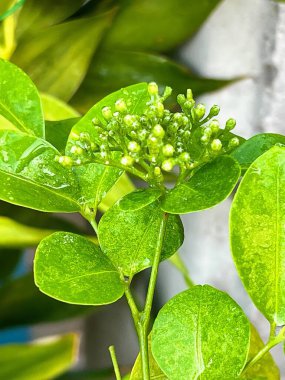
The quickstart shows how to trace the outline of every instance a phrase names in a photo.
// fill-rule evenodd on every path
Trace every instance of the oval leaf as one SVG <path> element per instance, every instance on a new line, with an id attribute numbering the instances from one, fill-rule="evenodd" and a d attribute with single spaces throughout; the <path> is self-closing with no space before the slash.
<path id="1" fill-rule="evenodd" d="M 108 211 L 104 215 L 101 219 L 99 225 L 99 234 L 98 234 L 100 245 L 105 254 L 110 258 L 114 265 L 122 270 L 125 275 L 131 276 L 152 265 L 153 256 L 157 243 L 157 238 L 164 213 L 162 212 L 158 200 L 152 203 L 140 208 L 134 210 L 132 201 L 130 201 L 131 206 L 130 210 L 126 209 L 129 197 L 133 199 L 132 193 L 118 202 Z M 180 218 L 175 215 L 170 215 L 167 222 L 161 257 L 162 261 L 176 252 L 183 242 L 183 227 Z M 124 208 L 119 207 L 121 202 L 123 202 Z"/>
<path id="2" fill-rule="evenodd" d="M 199 211 L 213 207 L 228 197 L 233 190 L 240 176 L 240 166 L 235 160 L 228 156 L 220 156 L 212 162 L 205 165 L 200 169 L 187 181 L 178 185 L 167 193 L 162 203 L 162 209 L 167 212 L 175 214 L 182 214 Z"/>
<path id="3" fill-rule="evenodd" d="M 170 380 L 192 379 L 201 378 L 207 380 L 236 379 L 245 365 L 249 347 L 250 333 L 249 322 L 240 307 L 225 293 L 206 285 L 207 286 L 196 286 L 172 298 L 160 311 L 155 321 L 152 333 L 152 353 L 159 366 Z"/>
<path id="4" fill-rule="evenodd" d="M 27 344 L 11 344 L 0 347 L 0 378 L 3 379 L 27 380 L 50 379 L 56 377 L 71 367 L 75 361 L 78 343 L 77 335 L 73 334 L 66 334 L 68 335 L 52 339 L 52 341 Z"/>
<path id="5" fill-rule="evenodd" d="M 21 70 L 10 62 L 4 60 L 0 60 L 0 114 L 10 121 L 13 125 L 22 131 L 39 137 L 44 137 L 44 121 L 40 98 L 37 89 L 29 77 Z"/>
<path id="6" fill-rule="evenodd" d="M 35 282 L 42 292 L 56 299 L 69 303 L 85 305 L 99 305 L 108 304 L 114 302 L 122 296 L 124 292 L 124 286 L 120 279 L 120 275 L 107 257 L 103 254 L 98 246 L 81 236 L 70 233 L 57 232 L 42 240 L 37 249 L 34 262 Z"/>
<path id="7" fill-rule="evenodd" d="M 73 212 L 80 211 L 80 206 L 75 200 L 80 199 L 80 191 L 72 171 L 64 167 L 54 159 L 59 154 L 57 150 L 44 140 L 15 131 L 0 131 L 0 180 L 2 185 L 0 188 L 0 199 L 22 206 L 39 210 L 52 212 Z"/>
<path id="8" fill-rule="evenodd" d="M 274 147 L 257 159 L 250 167 L 243 178 L 233 202 L 230 217 L 231 248 L 235 263 L 242 281 L 254 303 L 270 322 L 274 322 L 278 325 L 285 325 L 285 270 L 284 266 L 285 254 L 285 233 L 284 229 L 285 221 L 285 148 L 279 147 Z"/>

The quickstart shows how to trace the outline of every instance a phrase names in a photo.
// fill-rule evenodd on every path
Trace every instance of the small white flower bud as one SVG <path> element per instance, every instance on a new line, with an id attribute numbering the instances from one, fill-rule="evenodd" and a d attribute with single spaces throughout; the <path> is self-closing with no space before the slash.
<path id="1" fill-rule="evenodd" d="M 155 137 L 163 139 L 162 138 L 164 137 L 165 133 L 165 132 L 162 126 L 158 124 L 154 126 L 152 130 L 152 133 Z"/>
<path id="2" fill-rule="evenodd" d="M 187 163 L 191 162 L 190 161 L 190 154 L 187 152 L 182 152 L 184 153 L 180 154 L 179 158 L 182 162 Z"/>
<path id="3" fill-rule="evenodd" d="M 70 157 L 66 156 L 60 156 L 58 159 L 58 161 L 62 166 L 67 167 L 71 167 L 73 163 L 73 161 Z"/>
<path id="4" fill-rule="evenodd" d="M 130 141 L 128 144 L 128 150 L 133 153 L 137 153 L 139 152 L 141 148 L 139 144 L 135 141 Z"/>
<path id="5" fill-rule="evenodd" d="M 173 146 L 171 144 L 167 144 L 163 146 L 162 151 L 162 152 L 165 157 L 172 157 L 174 153 L 174 151 L 175 151 Z"/>
<path id="6" fill-rule="evenodd" d="M 210 124 L 209 123 L 209 127 L 211 128 L 213 134 L 215 134 L 219 132 L 220 126 L 219 121 L 215 119 L 213 120 L 212 120 Z"/>
<path id="7" fill-rule="evenodd" d="M 160 167 L 156 166 L 154 169 L 154 175 L 158 177 L 161 175 L 161 171 Z"/>
<path id="8" fill-rule="evenodd" d="M 233 148 L 239 146 L 240 142 L 238 138 L 236 137 L 232 138 L 229 142 L 229 148 Z"/>
<path id="9" fill-rule="evenodd" d="M 127 155 L 125 157 L 124 155 L 121 159 L 121 164 L 125 166 L 132 166 L 134 162 L 134 160 L 131 156 Z"/>
<path id="10" fill-rule="evenodd" d="M 112 119 L 113 115 L 112 111 L 110 107 L 106 106 L 107 107 L 103 107 L 101 113 L 102 111 L 102 114 L 105 119 L 105 120 L 109 120 Z"/>
<path id="11" fill-rule="evenodd" d="M 158 85 L 154 82 L 150 82 L 148 85 L 148 93 L 151 95 L 158 95 Z"/>
<path id="12" fill-rule="evenodd" d="M 126 103 L 124 99 L 118 99 L 115 103 L 115 107 L 116 111 L 120 112 L 118 113 L 123 113 L 127 111 L 127 107 Z"/>
<path id="13" fill-rule="evenodd" d="M 168 171 L 168 172 L 172 170 L 174 166 L 174 160 L 172 159 L 166 159 L 168 160 L 164 160 L 162 163 L 161 167 L 164 171 Z"/>
<path id="14" fill-rule="evenodd" d="M 81 155 L 83 153 L 83 149 L 81 147 L 77 146 L 76 147 L 75 145 L 71 147 L 70 151 L 72 154 Z"/>

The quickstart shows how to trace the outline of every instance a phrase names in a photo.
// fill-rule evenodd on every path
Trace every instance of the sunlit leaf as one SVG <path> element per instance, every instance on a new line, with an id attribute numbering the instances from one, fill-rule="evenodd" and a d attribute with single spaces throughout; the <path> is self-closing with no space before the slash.
<path id="1" fill-rule="evenodd" d="M 231 249 L 236 266 L 245 288 L 255 304 L 270 322 L 274 322 L 279 326 L 285 324 L 285 296 L 284 291 L 285 283 L 284 256 L 285 236 L 284 232 L 285 216 L 285 195 L 284 191 L 285 179 L 285 148 L 279 147 L 274 147 L 255 160 L 246 173 L 239 187 L 233 202 L 230 217 Z"/>
<path id="2" fill-rule="evenodd" d="M 48 94 L 41 93 L 40 96 L 41 98 L 44 115 L 45 120 L 52 121 L 60 120 L 64 119 L 68 119 L 73 118 L 81 116 L 80 115 L 77 111 L 66 103 L 57 98 L 54 97 Z"/>
<path id="3" fill-rule="evenodd" d="M 196 286 L 173 297 L 160 311 L 154 323 L 152 334 L 152 353 L 159 366 L 170 380 L 175 380 L 201 378 L 207 380 L 236 379 L 245 365 L 249 348 L 250 334 L 249 321 L 239 306 L 226 294 L 209 286 Z"/>
<path id="4" fill-rule="evenodd" d="M 90 305 L 101 305 L 111 303 L 122 297 L 124 290 L 124 286 L 120 279 L 120 275 L 109 259 L 102 253 L 99 247 L 82 236 L 69 233 L 58 232 L 42 240 L 37 249 L 34 263 L 35 281 L 36 284 L 42 292 L 52 297 L 62 301 L 75 304 Z"/>

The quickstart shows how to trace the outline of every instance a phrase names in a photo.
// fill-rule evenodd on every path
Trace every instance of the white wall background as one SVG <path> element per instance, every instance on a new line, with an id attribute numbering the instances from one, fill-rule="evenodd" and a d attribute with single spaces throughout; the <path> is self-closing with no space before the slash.
<path id="1" fill-rule="evenodd" d="M 229 116 L 237 119 L 236 133 L 248 137 L 262 131 L 284 133 L 285 109 L 285 4 L 278 4 L 268 0 L 225 0 L 212 14 L 206 23 L 191 42 L 183 47 L 180 54 L 182 60 L 199 74 L 208 77 L 229 79 L 238 77 L 243 79 L 220 91 L 200 97 L 200 101 L 209 106 L 218 103 L 221 107 L 220 121 L 224 122 Z M 231 258 L 228 239 L 228 217 L 231 201 L 228 200 L 216 208 L 199 213 L 184 216 L 185 240 L 181 252 L 194 281 L 201 284 L 207 283 L 226 291 L 242 306 L 251 320 L 258 328 L 263 339 L 267 339 L 269 331 L 269 324 L 254 306 L 241 285 Z M 185 288 L 184 282 L 174 268 L 165 262 L 162 267 L 160 275 L 160 289 L 163 295 L 163 302 Z M 285 379 L 285 358 L 281 346 L 273 351 L 276 360 L 282 370 L 283 379 Z"/>

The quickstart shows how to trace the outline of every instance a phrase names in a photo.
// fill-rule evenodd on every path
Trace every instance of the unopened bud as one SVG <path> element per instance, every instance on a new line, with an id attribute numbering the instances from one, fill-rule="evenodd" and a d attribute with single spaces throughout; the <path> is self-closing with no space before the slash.
<path id="1" fill-rule="evenodd" d="M 190 161 L 190 154 L 187 152 L 183 152 L 181 155 L 180 153 L 179 160 L 185 163 L 189 163 Z"/>
<path id="2" fill-rule="evenodd" d="M 228 119 L 226 123 L 225 128 L 228 131 L 230 131 L 234 129 L 236 125 L 236 120 L 232 118 Z"/>
<path id="3" fill-rule="evenodd" d="M 222 147 L 222 142 L 218 139 L 214 139 L 211 144 L 211 147 L 213 151 L 220 151 Z"/>
<path id="4" fill-rule="evenodd" d="M 220 107 L 217 105 L 213 105 L 210 110 L 209 116 L 212 117 L 216 116 L 218 115 L 220 111 Z"/>
<path id="5" fill-rule="evenodd" d="M 124 99 L 118 99 L 115 103 L 115 107 L 116 111 L 120 112 L 118 113 L 123 113 L 127 111 L 127 107 L 126 103 Z"/>
<path id="6" fill-rule="evenodd" d="M 150 82 L 148 85 L 148 93 L 151 95 L 158 95 L 158 85 L 154 82 Z"/>
<path id="7" fill-rule="evenodd" d="M 187 99 L 188 100 L 193 101 L 193 93 L 191 89 L 187 89 L 187 95 L 186 93 Z"/>
<path id="8" fill-rule="evenodd" d="M 163 117 L 164 113 L 164 106 L 162 102 L 158 102 L 156 105 L 157 113 L 158 117 Z"/>
<path id="9" fill-rule="evenodd" d="M 177 97 L 177 100 L 178 104 L 182 106 L 186 102 L 186 98 L 185 95 L 181 94 L 180 93 Z"/>
<path id="10" fill-rule="evenodd" d="M 73 163 L 73 161 L 70 157 L 66 156 L 59 156 L 61 157 L 57 157 L 59 158 L 57 159 L 60 164 L 65 167 L 71 167 Z"/>
<path id="11" fill-rule="evenodd" d="M 103 107 L 101 113 L 102 111 L 102 114 L 105 119 L 105 120 L 109 120 L 112 119 L 113 115 L 112 111 L 110 107 L 106 106 L 107 107 Z"/>
<path id="12" fill-rule="evenodd" d="M 125 157 L 124 155 L 121 159 L 121 164 L 125 166 L 132 166 L 134 162 L 134 160 L 131 156 L 127 155 Z"/>
<path id="13" fill-rule="evenodd" d="M 83 149 L 80 147 L 75 145 L 71 147 L 70 151 L 72 154 L 81 155 L 83 153 Z"/>
<path id="14" fill-rule="evenodd" d="M 161 171 L 160 167 L 156 166 L 154 169 L 154 175 L 158 177 L 161 175 Z"/>
<path id="15" fill-rule="evenodd" d="M 168 172 L 172 170 L 174 166 L 174 160 L 172 159 L 168 159 L 163 161 L 161 166 L 164 171 L 168 171 Z"/>
<path id="16" fill-rule="evenodd" d="M 165 133 L 165 132 L 162 126 L 158 124 L 153 127 L 152 132 L 153 136 L 154 136 L 161 139 L 164 137 Z"/>
<path id="17" fill-rule="evenodd" d="M 206 110 L 205 106 L 202 104 L 198 104 L 194 110 L 193 110 L 195 115 L 197 119 L 197 120 L 201 120 L 204 117 Z"/>
<path id="18" fill-rule="evenodd" d="M 162 151 L 163 155 L 166 157 L 172 157 L 174 153 L 174 148 L 171 144 L 167 144 L 163 146 Z"/>
<path id="19" fill-rule="evenodd" d="M 216 120 L 212 120 L 210 124 L 209 123 L 209 127 L 211 128 L 213 134 L 215 134 L 219 132 L 220 128 L 219 121 L 215 119 Z"/>
<path id="20" fill-rule="evenodd" d="M 128 150 L 133 153 L 138 153 L 140 150 L 141 149 L 139 144 L 135 141 L 130 141 L 128 144 Z"/>
<path id="21" fill-rule="evenodd" d="M 234 148 L 238 146 L 239 146 L 240 142 L 238 138 L 236 137 L 232 138 L 229 142 L 229 148 Z"/>
<path id="22" fill-rule="evenodd" d="M 200 141 L 204 144 L 208 144 L 210 140 L 210 136 L 204 135 L 203 135 L 200 140 L 202 140 Z"/>

